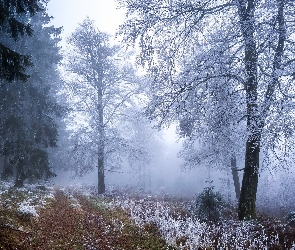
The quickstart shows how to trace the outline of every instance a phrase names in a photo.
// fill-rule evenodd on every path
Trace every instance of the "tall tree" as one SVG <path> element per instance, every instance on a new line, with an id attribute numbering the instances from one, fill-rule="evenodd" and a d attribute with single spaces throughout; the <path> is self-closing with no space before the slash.
<path id="1" fill-rule="evenodd" d="M 28 20 L 24 21 L 25 20 L 20 18 L 24 16 L 32 16 L 41 11 L 42 9 L 42 0 L 19 1 L 11 0 L 0 0 L 0 32 L 1 36 L 0 43 L 0 79 L 4 79 L 8 81 L 17 80 L 25 80 L 29 77 L 26 72 L 26 67 L 31 66 L 30 55 L 21 53 L 10 46 L 7 42 L 10 38 L 16 41 L 25 35 L 31 36 L 33 32 L 31 25 Z"/>
<path id="2" fill-rule="evenodd" d="M 31 17 L 24 16 L 23 19 L 29 18 L 29 24 L 34 30 L 34 35 L 30 37 L 23 37 L 9 45 L 14 49 L 26 54 L 30 54 L 33 65 L 27 72 L 31 77 L 23 84 L 16 80 L 10 82 L 3 80 L 0 88 L 2 99 L 0 102 L 1 110 L 1 124 L 0 129 L 1 155 L 8 159 L 8 163 L 5 167 L 10 167 L 16 174 L 15 186 L 22 186 L 25 179 L 30 178 L 40 179 L 51 177 L 53 174 L 49 165 L 47 148 L 56 146 L 57 134 L 56 118 L 61 116 L 63 112 L 63 108 L 57 103 L 54 91 L 59 83 L 60 79 L 57 70 L 57 65 L 61 59 L 58 46 L 59 36 L 61 30 L 48 25 L 51 18 L 43 11 Z"/>
<path id="3" fill-rule="evenodd" d="M 260 159 L 259 160 L 261 145 L 266 152 L 270 150 L 276 151 L 281 139 L 287 142 L 294 130 L 293 92 L 294 52 L 294 27 L 292 19 L 295 9 L 293 1 L 284 0 L 270 1 L 239 0 L 235 1 L 228 0 L 216 1 L 186 1 L 178 0 L 174 1 L 118 0 L 121 5 L 127 9 L 127 20 L 122 27 L 125 42 L 132 45 L 138 40 L 140 52 L 140 62 L 148 67 L 153 78 L 155 91 L 149 111 L 152 118 L 156 118 L 161 122 L 169 122 L 173 120 L 181 120 L 180 127 L 184 121 L 190 119 L 193 128 L 201 127 L 195 131 L 202 131 L 213 138 L 219 129 L 218 135 L 225 134 L 233 138 L 244 137 L 245 151 L 244 172 L 239 203 L 239 216 L 240 220 L 256 218 L 255 209 Z M 214 98 L 224 92 L 222 107 L 230 106 L 225 112 L 218 112 L 220 105 Z M 228 149 L 229 156 L 234 155 L 234 143 L 224 147 Z M 208 124 L 216 120 L 215 126 L 203 126 L 202 120 Z M 227 129 L 224 131 L 223 119 L 220 114 L 225 115 Z M 204 138 L 202 133 L 197 133 L 192 136 Z"/>
<path id="4" fill-rule="evenodd" d="M 134 93 L 134 72 L 131 66 L 121 66 L 122 62 L 118 53 L 118 48 L 110 46 L 109 41 L 109 36 L 105 33 L 99 31 L 95 26 L 94 22 L 87 18 L 78 27 L 68 39 L 70 46 L 66 52 L 65 69 L 69 74 L 66 76 L 68 97 L 75 114 L 80 114 L 80 120 L 83 116 L 87 125 L 80 124 L 80 133 L 74 136 L 80 138 L 76 148 L 85 146 L 87 142 L 89 150 L 83 151 L 79 151 L 83 154 L 89 154 L 93 155 L 93 148 L 96 152 L 98 173 L 98 193 L 101 194 L 105 192 L 105 174 L 106 166 L 111 166 L 114 159 L 121 159 L 119 155 L 128 148 L 125 138 L 121 136 L 117 129 L 122 111 L 131 100 Z M 118 161 L 113 167 L 119 166 Z"/>

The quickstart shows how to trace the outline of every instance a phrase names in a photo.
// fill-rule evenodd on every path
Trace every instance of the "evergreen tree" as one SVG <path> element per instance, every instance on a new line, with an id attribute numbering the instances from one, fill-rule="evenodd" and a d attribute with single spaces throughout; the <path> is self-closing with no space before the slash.
<path id="1" fill-rule="evenodd" d="M 28 76 L 25 71 L 27 66 L 31 66 L 30 56 L 17 51 L 12 48 L 7 44 L 7 40 L 10 38 L 16 41 L 25 35 L 31 36 L 33 32 L 31 25 L 28 20 L 26 21 L 20 21 L 21 16 L 32 16 L 41 11 L 41 0 L 18 1 L 12 0 L 1 0 L 0 3 L 0 79 L 4 79 L 10 81 L 17 79 L 22 81 L 26 80 Z"/>
<path id="2" fill-rule="evenodd" d="M 0 91 L 3 98 L 0 104 L 3 111 L 2 115 L 0 131 L 1 131 L 1 155 L 5 157 L 7 162 L 4 176 L 13 169 L 16 175 L 16 186 L 22 186 L 24 180 L 28 178 L 35 179 L 47 178 L 53 175 L 49 165 L 47 148 L 56 146 L 57 137 L 58 133 L 55 118 L 61 116 L 63 112 L 63 108 L 57 104 L 53 92 L 59 82 L 59 76 L 57 70 L 57 65 L 61 58 L 59 54 L 59 48 L 57 44 L 59 40 L 58 36 L 62 30 L 47 25 L 50 21 L 50 17 L 43 11 L 30 18 L 30 25 L 34 30 L 34 35 L 31 37 L 23 37 L 11 46 L 22 53 L 32 55 L 32 60 L 33 66 L 27 70 L 31 76 L 24 85 L 17 81 L 10 82 L 3 81 Z"/>

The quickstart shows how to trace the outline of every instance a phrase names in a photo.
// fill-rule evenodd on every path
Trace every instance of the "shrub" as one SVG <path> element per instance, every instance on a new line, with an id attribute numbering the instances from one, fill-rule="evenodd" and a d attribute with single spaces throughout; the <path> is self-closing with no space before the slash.
<path id="1" fill-rule="evenodd" d="M 200 221 L 218 221 L 221 217 L 223 211 L 225 207 L 225 202 L 222 196 L 219 192 L 214 192 L 214 187 L 206 187 L 198 196 L 197 194 L 196 200 L 194 206 L 194 212 L 197 217 Z"/>
<path id="2" fill-rule="evenodd" d="M 289 225 L 294 226 L 295 226 L 295 211 L 293 212 L 291 212 L 286 215 L 285 218 L 287 221 Z"/>

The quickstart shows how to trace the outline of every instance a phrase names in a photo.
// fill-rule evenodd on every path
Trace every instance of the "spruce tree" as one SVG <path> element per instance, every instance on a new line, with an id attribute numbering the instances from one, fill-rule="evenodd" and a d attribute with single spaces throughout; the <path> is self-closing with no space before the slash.
<path id="1" fill-rule="evenodd" d="M 28 20 L 26 21 L 20 21 L 20 17 L 25 16 L 31 17 L 42 10 L 40 0 L 30 0 L 26 1 L 16 0 L 0 0 L 0 79 L 4 79 L 8 81 L 19 80 L 25 81 L 29 77 L 25 71 L 27 67 L 32 65 L 30 55 L 20 53 L 20 52 L 15 50 L 8 45 L 7 40 L 12 39 L 15 41 L 26 35 L 30 36 L 33 34 L 33 30 Z"/>
<path id="2" fill-rule="evenodd" d="M 0 129 L 1 135 L 1 155 L 7 158 L 6 170 L 3 173 L 3 177 L 13 169 L 16 179 L 15 186 L 22 186 L 25 179 L 41 179 L 50 177 L 54 175 L 50 168 L 47 149 L 56 146 L 58 132 L 56 122 L 56 118 L 61 116 L 63 112 L 63 108 L 58 104 L 55 98 L 54 91 L 59 83 L 59 75 L 57 70 L 57 66 L 61 59 L 59 52 L 58 42 L 61 29 L 48 26 L 50 18 L 44 10 L 29 18 L 29 23 L 34 32 L 33 36 L 29 37 L 23 37 L 11 45 L 12 48 L 19 51 L 24 54 L 30 54 L 33 66 L 26 70 L 31 77 L 26 79 L 26 84 L 16 80 L 9 82 L 9 80 L 3 80 L 0 91 L 3 98 L 0 102 L 1 108 L 3 109 Z"/>

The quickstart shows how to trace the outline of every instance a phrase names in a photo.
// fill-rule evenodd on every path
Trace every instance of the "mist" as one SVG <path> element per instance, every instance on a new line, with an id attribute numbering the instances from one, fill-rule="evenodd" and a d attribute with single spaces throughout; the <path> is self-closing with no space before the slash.
<path id="1" fill-rule="evenodd" d="M 295 3 L 287 0 L 243 1 L 181 1 L 138 0 L 82 1 L 32 0 L 28 1 L 6 1 L 1 8 L 0 33 L 0 187 L 0 249 L 7 249 L 121 249 L 295 249 L 295 243 L 295 172 L 294 168 L 295 152 L 295 38 L 294 27 Z"/>

